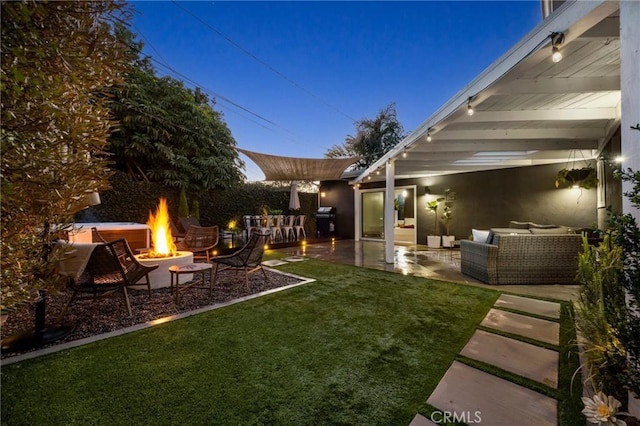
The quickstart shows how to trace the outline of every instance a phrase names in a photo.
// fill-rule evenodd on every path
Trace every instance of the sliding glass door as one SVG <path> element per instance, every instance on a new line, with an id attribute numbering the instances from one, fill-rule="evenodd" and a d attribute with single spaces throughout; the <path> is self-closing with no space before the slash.
<path id="1" fill-rule="evenodd" d="M 384 191 L 374 191 L 372 192 L 362 192 L 361 197 L 362 206 L 361 237 L 367 239 L 383 239 L 384 233 Z"/>
<path id="2" fill-rule="evenodd" d="M 409 243 L 415 244 L 416 238 L 416 207 L 415 186 L 408 186 L 395 189 L 394 194 L 394 238 L 396 242 Z M 384 239 L 384 217 L 385 193 L 383 189 L 362 191 L 361 196 L 361 238 L 366 239 L 373 239 L 380 240 Z"/>

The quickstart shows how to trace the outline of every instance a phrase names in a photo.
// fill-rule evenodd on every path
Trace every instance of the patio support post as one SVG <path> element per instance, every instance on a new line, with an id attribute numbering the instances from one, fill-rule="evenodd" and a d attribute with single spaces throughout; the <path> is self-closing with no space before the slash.
<path id="1" fill-rule="evenodd" d="M 392 264 L 394 263 L 394 221 L 395 217 L 394 212 L 395 173 L 395 159 L 390 159 L 386 164 L 385 202 L 384 207 L 384 224 L 385 246 L 385 262 Z"/>
<path id="2" fill-rule="evenodd" d="M 636 171 L 640 170 L 640 130 L 631 129 L 639 124 L 640 110 L 640 29 L 638 25 L 640 21 L 640 3 L 633 1 L 620 1 L 620 64 L 622 103 L 621 112 L 621 153 L 624 159 L 622 165 L 623 169 L 630 168 Z M 623 197 L 623 212 L 633 215 L 637 221 L 640 221 L 640 212 L 632 207 L 631 202 L 628 197 Z M 623 191 L 630 191 L 632 182 L 623 182 Z"/>
<path id="3" fill-rule="evenodd" d="M 355 230 L 354 237 L 354 241 L 360 241 L 362 234 L 362 205 L 361 192 L 358 186 L 360 184 L 355 184 L 354 189 L 354 232 Z"/>
<path id="4" fill-rule="evenodd" d="M 640 115 L 640 30 L 638 24 L 640 20 L 640 3 L 633 1 L 620 1 L 620 71 L 622 100 L 621 104 L 621 152 L 623 159 L 622 165 L 623 169 L 630 168 L 636 171 L 640 170 L 640 132 L 637 128 Z M 629 390 L 628 405 L 628 411 L 631 415 L 640 418 L 640 401 Z M 640 223 L 640 211 L 632 206 L 629 197 L 623 197 L 623 213 L 630 214 Z M 631 191 L 632 182 L 623 182 L 623 192 Z M 628 304 L 631 298 L 628 293 Z"/>

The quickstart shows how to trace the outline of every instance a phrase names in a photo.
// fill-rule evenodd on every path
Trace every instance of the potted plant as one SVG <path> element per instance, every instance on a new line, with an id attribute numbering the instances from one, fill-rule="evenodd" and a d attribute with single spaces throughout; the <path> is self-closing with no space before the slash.
<path id="1" fill-rule="evenodd" d="M 456 193 L 451 191 L 450 189 L 445 189 L 445 195 L 443 199 L 444 207 L 442 217 L 445 223 L 446 230 L 446 234 L 442 236 L 442 243 L 443 247 L 451 247 L 455 239 L 455 235 L 450 235 L 449 229 L 450 222 L 452 218 L 452 209 L 454 202 L 456 198 Z"/>
<path id="2" fill-rule="evenodd" d="M 430 212 L 434 213 L 434 233 L 438 234 L 438 217 L 437 212 L 440 204 L 445 198 L 441 197 L 428 202 L 426 207 Z M 441 241 L 440 235 L 427 235 L 427 244 L 429 248 L 440 248 L 440 239 Z"/>
<path id="3" fill-rule="evenodd" d="M 555 183 L 556 189 L 562 186 L 566 186 L 570 188 L 580 188 L 589 189 L 596 186 L 598 182 L 596 169 L 589 165 L 582 168 L 574 168 L 570 169 L 564 168 L 557 172 Z"/>

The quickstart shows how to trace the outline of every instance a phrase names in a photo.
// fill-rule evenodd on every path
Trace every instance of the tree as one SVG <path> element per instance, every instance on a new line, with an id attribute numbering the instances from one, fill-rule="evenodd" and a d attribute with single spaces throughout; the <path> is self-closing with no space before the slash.
<path id="1" fill-rule="evenodd" d="M 2 218 L 1 225 L 2 309 L 9 309 L 22 302 L 36 298 L 39 290 L 59 287 L 61 283 L 52 272 L 57 263 L 55 257 L 46 255 L 55 235 L 50 229 L 63 229 L 73 222 L 73 214 L 86 205 L 85 196 L 108 188 L 108 169 L 103 150 L 111 128 L 110 113 L 105 104 L 104 90 L 119 83 L 124 64 L 121 48 L 113 34 L 114 25 L 128 20 L 128 7 L 121 1 L 77 1 L 49 2 L 21 1 L 17 2 L 2 2 L 1 8 L 1 91 L 2 125 L 0 140 L 2 148 L 1 169 L 2 199 L 1 210 Z"/>
<path id="2" fill-rule="evenodd" d="M 403 127 L 397 118 L 395 103 L 391 103 L 386 108 L 382 109 L 374 119 L 363 119 L 355 123 L 356 129 L 356 136 L 348 135 L 343 145 L 335 145 L 326 152 L 325 157 L 329 158 L 362 157 L 359 161 L 355 163 L 354 168 L 358 169 L 363 168 L 367 168 L 395 146 L 405 137 Z"/>
<path id="3" fill-rule="evenodd" d="M 112 109 L 116 118 L 120 121 L 119 131 L 113 134 L 109 141 L 109 150 L 113 153 L 117 168 L 142 179 L 158 182 L 168 186 L 202 189 L 230 187 L 245 179 L 240 170 L 244 166 L 235 149 L 236 143 L 220 113 L 213 109 L 214 104 L 202 90 L 186 88 L 181 81 L 168 77 L 157 77 L 148 59 L 140 57 L 141 44 L 133 41 L 133 34 L 123 30 L 119 35 L 129 48 L 132 70 L 126 77 L 126 84 L 115 93 Z"/>

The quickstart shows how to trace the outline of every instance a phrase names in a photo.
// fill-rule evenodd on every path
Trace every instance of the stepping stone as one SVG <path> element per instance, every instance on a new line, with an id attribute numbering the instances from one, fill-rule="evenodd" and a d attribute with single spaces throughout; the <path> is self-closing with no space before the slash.
<path id="1" fill-rule="evenodd" d="M 273 260 L 262 261 L 262 265 L 267 266 L 273 267 L 274 266 L 278 266 L 282 265 L 287 264 L 287 262 L 282 260 L 275 259 Z"/>
<path id="2" fill-rule="evenodd" d="M 558 352 L 477 329 L 472 337 L 462 350 L 461 355 L 489 364 L 518 375 L 544 384 L 554 388 L 558 387 L 558 370 L 559 356 Z"/>
<path id="3" fill-rule="evenodd" d="M 435 426 L 437 425 L 420 414 L 416 414 L 416 415 L 411 422 L 409 426 Z"/>
<path id="4" fill-rule="evenodd" d="M 288 262 L 297 262 L 309 260 L 307 259 L 309 258 L 301 257 L 293 256 L 295 257 L 290 257 L 282 259 Z"/>
<path id="5" fill-rule="evenodd" d="M 561 305 L 558 303 L 534 299 L 525 297 L 504 294 L 496 301 L 495 306 L 507 308 L 534 314 L 551 318 L 560 319 L 560 311 Z"/>
<path id="6" fill-rule="evenodd" d="M 448 412 L 467 417 L 464 421 L 469 424 L 536 426 L 557 426 L 557 401 L 551 398 L 503 379 L 491 375 L 458 362 L 454 362 L 427 401 L 427 402 L 443 412 Z"/>
<path id="7" fill-rule="evenodd" d="M 543 342 L 558 345 L 559 343 L 559 324 L 554 322 L 496 309 L 491 309 L 480 325 L 487 327 L 511 333 Z"/>

